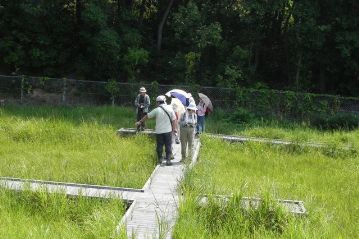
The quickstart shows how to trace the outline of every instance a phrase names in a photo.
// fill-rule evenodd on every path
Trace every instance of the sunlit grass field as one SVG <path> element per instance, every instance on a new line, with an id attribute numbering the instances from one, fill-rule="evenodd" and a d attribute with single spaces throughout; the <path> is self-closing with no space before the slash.
<path id="1" fill-rule="evenodd" d="M 115 234 L 115 230 L 125 211 L 125 206 L 122 201 L 111 199 L 106 200 L 96 199 L 91 199 L 83 197 L 69 198 L 65 195 L 61 193 L 49 194 L 44 191 L 34 192 L 27 191 L 21 192 L 10 191 L 5 189 L 0 189 L 0 238 L 18 239 L 23 238 L 34 238 L 38 239 L 45 238 L 77 239 L 100 238 L 127 238 L 120 235 Z"/>
<path id="2" fill-rule="evenodd" d="M 0 176 L 81 183 L 140 188 L 142 187 L 153 170 L 156 162 L 154 148 L 154 142 L 145 136 L 123 138 L 116 135 L 116 130 L 121 127 L 134 125 L 134 114 L 130 109 L 115 107 L 86 107 L 64 108 L 12 106 L 0 109 Z"/>
<path id="3" fill-rule="evenodd" d="M 184 192 L 185 200 L 180 208 L 180 216 L 175 231 L 175 238 L 359 238 L 359 222 L 356 218 L 359 214 L 359 156 L 357 152 L 349 151 L 334 152 L 330 149 L 303 148 L 296 146 L 273 146 L 255 143 L 237 144 L 228 143 L 206 137 L 201 137 L 202 147 L 198 164 L 187 174 L 182 188 Z M 243 212 L 226 208 L 216 205 L 206 209 L 201 209 L 196 202 L 196 196 L 205 195 L 234 195 L 265 198 L 269 195 L 272 199 L 278 198 L 282 199 L 303 200 L 308 212 L 307 216 L 301 217 L 285 216 L 279 211 L 267 211 L 259 217 L 250 213 Z M 278 225 L 281 230 L 277 230 Z"/>
<path id="4" fill-rule="evenodd" d="M 359 142 L 359 130 L 325 131 L 314 129 L 305 124 L 293 124 L 268 121 L 255 121 L 240 125 L 229 123 L 215 113 L 206 119 L 206 132 L 243 135 L 288 140 L 299 142 L 322 143 L 331 147 L 321 149 L 297 146 L 274 146 L 253 143 L 239 144 L 231 144 L 210 138 L 205 135 L 201 136 L 202 147 L 198 164 L 186 176 L 182 185 L 185 200 L 180 206 L 180 216 L 174 232 L 174 238 L 359 238 L 357 216 L 359 212 L 359 158 L 358 154 Z M 116 136 L 116 130 L 120 128 L 134 127 L 135 117 L 134 109 L 122 107 L 57 107 L 35 106 L 8 106 L 0 109 L 0 176 L 95 184 L 126 187 L 141 188 L 153 170 L 156 162 L 154 141 L 145 136 L 128 137 L 124 138 Z M 33 218 L 29 218 L 27 212 L 35 212 L 38 204 L 32 194 L 24 194 L 20 197 L 12 192 L 2 191 L 0 202 L 0 236 L 8 234 L 13 236 L 8 238 L 26 238 L 26 226 L 16 232 L 15 220 L 22 220 L 35 229 L 31 232 L 30 238 L 68 238 L 87 238 L 109 238 L 107 232 L 114 229 L 112 223 L 100 234 L 95 234 L 93 227 L 84 230 L 83 223 L 91 218 L 91 212 L 102 217 L 90 208 L 101 208 L 97 202 L 85 203 L 83 207 L 90 212 L 82 217 L 80 224 L 63 224 L 69 222 L 67 214 L 76 211 L 70 202 L 57 195 L 54 200 L 42 193 L 39 199 L 47 205 L 52 203 L 65 210 L 63 214 L 56 213 L 51 216 L 57 222 L 53 225 L 42 224 L 48 213 L 41 213 Z M 303 200 L 308 211 L 307 216 L 297 218 L 286 214 L 270 201 L 277 198 Z M 235 199 L 242 196 L 268 198 L 268 205 L 255 212 L 244 212 Z M 234 195 L 234 200 L 227 206 L 211 204 L 206 208 L 198 207 L 197 196 L 205 194 L 210 195 Z M 63 227 L 69 230 L 61 237 L 56 234 L 47 234 L 47 228 L 56 231 Z M 12 200 L 24 202 L 27 206 L 20 206 L 18 210 L 10 203 Z M 112 217 L 111 222 L 118 222 L 119 218 L 104 212 L 105 217 Z M 147 126 L 154 129 L 154 120 L 149 120 Z M 77 225 L 82 231 L 71 229 L 72 225 Z M 350 147 L 350 150 L 342 150 L 341 147 Z M 63 208 L 65 204 L 71 205 L 68 209 Z M 96 220 L 92 225 L 100 227 Z M 70 237 L 73 230 L 75 237 Z"/>
<path id="5" fill-rule="evenodd" d="M 359 127 L 353 130 L 342 129 L 340 130 L 321 130 L 311 126 L 308 122 L 284 122 L 262 119 L 257 119 L 250 122 L 239 124 L 234 124 L 226 120 L 226 114 L 220 110 L 219 112 L 215 112 L 206 119 L 206 131 L 212 133 L 217 133 L 235 135 L 240 135 L 254 137 L 259 137 L 273 139 L 281 139 L 301 143 L 319 143 L 327 145 L 331 147 L 337 148 L 341 147 L 359 149 Z"/>

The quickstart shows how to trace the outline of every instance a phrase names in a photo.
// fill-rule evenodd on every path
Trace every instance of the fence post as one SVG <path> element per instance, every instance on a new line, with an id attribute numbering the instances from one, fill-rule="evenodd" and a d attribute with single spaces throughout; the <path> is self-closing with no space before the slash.
<path id="1" fill-rule="evenodd" d="M 67 89 L 67 78 L 63 78 L 63 88 L 62 101 L 63 105 L 66 105 L 66 101 Z"/>

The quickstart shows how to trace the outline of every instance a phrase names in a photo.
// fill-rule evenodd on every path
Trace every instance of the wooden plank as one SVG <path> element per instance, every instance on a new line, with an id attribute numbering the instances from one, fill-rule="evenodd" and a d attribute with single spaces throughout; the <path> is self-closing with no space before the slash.
<path id="1" fill-rule="evenodd" d="M 279 205 L 283 207 L 283 209 L 290 213 L 297 215 L 305 215 L 307 212 L 304 206 L 304 205 L 303 201 L 295 200 L 288 200 L 278 199 L 276 200 Z M 252 208 L 257 209 L 260 205 L 262 201 L 262 199 L 260 198 L 242 197 L 241 202 L 241 206 L 246 209 Z M 215 195 L 212 197 L 216 199 L 219 201 L 226 203 L 230 200 L 231 196 Z M 206 205 L 208 202 L 208 196 L 202 196 L 199 200 L 200 205 Z"/>
<path id="2" fill-rule="evenodd" d="M 47 183 L 43 181 L 39 180 L 20 180 L 18 179 L 12 180 L 8 178 L 0 178 L 0 186 L 13 190 L 20 191 L 27 189 L 34 191 L 42 190 L 46 190 L 50 193 L 55 193 L 62 192 L 69 196 L 80 196 L 98 198 L 118 198 L 127 201 L 132 201 L 136 199 L 139 195 L 143 193 L 143 190 L 135 190 L 137 189 L 130 190 L 126 187 L 125 190 L 121 190 L 121 188 L 101 187 L 91 187 L 94 185 L 89 185 L 79 184 L 81 185 L 72 184 L 70 185 L 66 183 L 65 184 Z"/>
<path id="3" fill-rule="evenodd" d="M 154 131 L 150 129 L 145 129 L 144 131 L 136 132 L 138 131 L 134 128 L 119 128 L 121 129 L 117 130 L 117 133 L 122 136 L 129 136 L 139 134 L 143 134 L 151 136 L 155 136 L 155 132 Z"/>
<path id="4" fill-rule="evenodd" d="M 102 189 L 107 189 L 117 191 L 115 190 L 121 191 L 140 192 L 144 192 L 144 190 L 142 189 L 136 189 L 132 188 L 120 187 L 101 185 L 82 184 L 78 183 L 61 182 L 55 181 L 41 180 L 31 179 L 26 179 L 11 177 L 0 177 L 0 180 L 3 180 L 11 182 L 15 182 L 15 181 L 27 183 L 32 183 L 45 185 L 51 185 L 66 186 L 82 188 L 89 189 L 87 188 Z"/>
<path id="5" fill-rule="evenodd" d="M 257 137 L 242 136 L 230 135 L 218 134 L 214 134 L 206 133 L 206 135 L 216 138 L 219 138 L 226 141 L 233 142 L 245 143 L 246 142 L 255 142 L 272 144 L 277 145 L 297 145 L 307 147 L 322 148 L 326 147 L 330 147 L 331 146 L 320 143 L 295 142 L 286 140 L 278 139 L 273 139 Z M 121 135 L 131 135 L 136 134 L 136 129 L 130 128 L 122 128 L 117 131 Z M 153 131 L 149 129 L 139 133 L 142 134 L 146 134 L 154 136 L 155 135 Z M 340 149 L 346 150 L 350 150 L 354 148 L 350 147 L 341 147 Z"/>

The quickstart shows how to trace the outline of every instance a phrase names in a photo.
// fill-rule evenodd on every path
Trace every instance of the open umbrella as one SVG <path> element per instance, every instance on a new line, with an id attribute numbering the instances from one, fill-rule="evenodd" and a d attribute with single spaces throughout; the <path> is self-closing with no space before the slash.
<path id="1" fill-rule="evenodd" d="M 209 110 L 213 112 L 213 106 L 211 100 L 206 95 L 202 93 L 198 93 L 199 98 L 202 99 L 202 100 L 205 104 Z"/>
<path id="2" fill-rule="evenodd" d="M 172 96 L 175 97 L 180 100 L 183 105 L 186 106 L 187 106 L 187 104 L 188 100 L 187 100 L 189 97 L 187 93 L 187 92 L 184 91 L 179 89 L 174 89 L 169 91 L 165 94 L 168 96 Z"/>
<path id="3" fill-rule="evenodd" d="M 178 98 L 172 98 L 171 103 L 172 106 L 176 113 L 177 111 L 179 114 L 180 115 L 184 113 L 185 111 L 185 107 L 182 103 Z"/>

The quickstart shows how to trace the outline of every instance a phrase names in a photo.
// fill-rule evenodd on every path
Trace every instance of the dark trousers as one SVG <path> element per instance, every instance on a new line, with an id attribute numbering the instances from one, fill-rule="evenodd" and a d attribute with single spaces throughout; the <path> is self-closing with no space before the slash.
<path id="1" fill-rule="evenodd" d="M 166 161 L 169 162 L 171 157 L 172 149 L 171 147 L 172 143 L 172 132 L 167 132 L 169 133 L 156 134 L 156 141 L 157 145 L 156 149 L 159 163 L 160 163 L 162 159 L 163 147 L 164 145 L 165 147 L 166 157 Z"/>
<path id="2" fill-rule="evenodd" d="M 143 111 L 143 109 L 138 108 L 137 115 L 137 121 L 141 120 L 147 113 Z M 145 128 L 145 124 L 143 121 L 141 124 L 137 126 L 137 130 L 143 130 Z"/>

